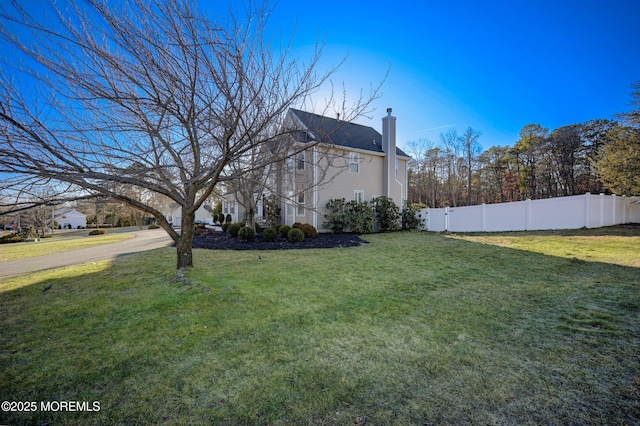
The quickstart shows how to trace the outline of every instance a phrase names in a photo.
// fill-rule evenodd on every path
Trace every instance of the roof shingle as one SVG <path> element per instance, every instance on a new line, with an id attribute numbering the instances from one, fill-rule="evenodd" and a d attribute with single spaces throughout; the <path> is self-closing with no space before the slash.
<path id="1" fill-rule="evenodd" d="M 334 144 L 344 147 L 370 151 L 379 153 L 383 153 L 382 146 L 382 135 L 374 129 L 370 127 L 344 121 L 290 108 L 290 112 L 296 116 L 312 134 L 314 138 L 322 143 Z M 399 148 L 396 148 L 396 155 L 410 157 Z"/>

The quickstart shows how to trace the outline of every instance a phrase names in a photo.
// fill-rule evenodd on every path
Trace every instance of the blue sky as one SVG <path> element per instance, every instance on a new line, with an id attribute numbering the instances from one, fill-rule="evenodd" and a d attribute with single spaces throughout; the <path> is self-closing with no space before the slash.
<path id="1" fill-rule="evenodd" d="M 381 130 L 381 118 L 389 106 L 397 118 L 399 146 L 418 139 L 439 140 L 439 134 L 453 128 L 461 133 L 470 126 L 484 134 L 479 140 L 485 149 L 497 145 L 513 145 L 519 138 L 519 131 L 527 124 L 536 123 L 552 129 L 597 118 L 612 118 L 615 113 L 629 110 L 631 84 L 640 78 L 640 1 L 631 0 L 573 1 L 422 1 L 337 1 L 309 2 L 297 0 L 280 0 L 269 23 L 287 38 L 295 28 L 294 53 L 302 58 L 309 54 L 318 39 L 325 43 L 322 66 L 329 67 L 347 56 L 347 61 L 332 79 L 337 87 L 344 85 L 353 96 L 379 82 L 390 67 L 390 74 L 384 85 L 372 119 L 362 118 L 358 122 Z M 321 91 L 317 96 L 320 103 L 326 94 Z"/>
<path id="2" fill-rule="evenodd" d="M 401 0 L 390 1 L 328 0 L 313 2 L 301 0 L 279 0 L 269 21 L 270 28 L 285 39 L 294 36 L 293 55 L 303 60 L 311 55 L 317 41 L 325 43 L 320 70 L 333 67 L 346 57 L 346 62 L 331 79 L 340 91 L 343 84 L 351 98 L 381 82 L 388 69 L 389 74 L 371 119 L 364 117 L 356 121 L 381 131 L 381 119 L 389 106 L 397 118 L 397 143 L 404 148 L 407 142 L 425 139 L 437 142 L 440 134 L 452 128 L 461 133 L 469 126 L 484 133 L 479 140 L 483 147 L 513 145 L 519 138 L 519 132 L 526 124 L 535 123 L 551 129 L 599 118 L 613 118 L 614 114 L 630 110 L 631 84 L 640 79 L 640 0 L 528 0 L 497 1 Z M 328 87 L 315 94 L 315 104 L 322 105 L 329 91 Z M 226 7 L 214 0 L 200 0 L 203 8 Z M 39 10 L 38 1 L 23 2 L 33 11 Z"/>

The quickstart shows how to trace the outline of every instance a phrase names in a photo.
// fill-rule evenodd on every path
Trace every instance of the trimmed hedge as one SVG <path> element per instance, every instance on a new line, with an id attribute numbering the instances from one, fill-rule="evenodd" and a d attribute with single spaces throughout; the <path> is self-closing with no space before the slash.
<path id="1" fill-rule="evenodd" d="M 280 235 L 284 238 L 288 238 L 288 234 L 291 229 L 292 229 L 290 226 L 286 225 L 282 225 L 279 229 L 278 231 Z"/>
<path id="2" fill-rule="evenodd" d="M 108 232 L 104 229 L 95 229 L 91 231 L 90 231 L 88 235 L 92 236 L 97 235 L 103 235 L 107 233 Z"/>
<path id="3" fill-rule="evenodd" d="M 278 231 L 274 228 L 268 228 L 263 231 L 262 235 L 265 242 L 273 242 L 277 240 L 278 236 Z"/>
<path id="4" fill-rule="evenodd" d="M 238 232 L 238 238 L 243 241 L 252 241 L 255 237 L 256 233 L 255 229 L 249 226 L 243 226 Z"/>
<path id="5" fill-rule="evenodd" d="M 290 242 L 301 242 L 303 241 L 305 237 L 304 233 L 301 229 L 297 228 L 291 228 L 288 233 L 287 237 Z"/>
<path id="6" fill-rule="evenodd" d="M 241 224 L 237 223 L 231 223 L 233 224 L 229 225 L 226 232 L 231 236 L 233 237 L 237 237 L 240 230 L 243 226 Z"/>

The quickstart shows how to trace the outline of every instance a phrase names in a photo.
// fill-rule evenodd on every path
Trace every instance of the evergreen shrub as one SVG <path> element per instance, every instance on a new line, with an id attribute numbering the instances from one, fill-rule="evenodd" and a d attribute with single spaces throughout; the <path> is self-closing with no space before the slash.
<path id="1" fill-rule="evenodd" d="M 249 226 L 243 226 L 238 232 L 238 238 L 243 241 L 252 241 L 255 237 L 256 234 L 255 229 Z"/>
<path id="2" fill-rule="evenodd" d="M 304 240 L 305 236 L 303 231 L 299 228 L 291 228 L 288 233 L 287 237 L 290 242 L 301 242 Z"/>
<path id="3" fill-rule="evenodd" d="M 227 232 L 229 236 L 236 237 L 238 236 L 238 233 L 242 227 L 241 224 L 237 223 L 233 223 L 229 225 L 226 232 Z"/>
<path id="4" fill-rule="evenodd" d="M 274 228 L 268 228 L 264 230 L 262 235 L 265 242 L 273 242 L 277 240 L 278 236 L 278 231 Z"/>
<path id="5" fill-rule="evenodd" d="M 333 233 L 352 232 L 359 234 L 373 233 L 374 229 L 375 214 L 370 204 L 366 202 L 358 202 L 354 200 L 348 202 L 343 198 L 341 199 L 332 199 L 327 202 L 326 206 L 328 213 L 324 215 L 326 220 L 323 224 L 324 229 L 330 229 Z"/>
<path id="6" fill-rule="evenodd" d="M 365 202 L 350 201 L 347 205 L 349 230 L 357 234 L 369 234 L 374 232 L 375 214 L 369 203 Z"/>
<path id="7" fill-rule="evenodd" d="M 286 225 L 282 225 L 279 229 L 278 231 L 280 235 L 284 238 L 287 238 L 288 236 L 289 231 L 292 229 L 290 226 Z"/>
<path id="8" fill-rule="evenodd" d="M 328 211 L 325 215 L 325 221 L 322 226 L 326 229 L 330 229 L 332 233 L 340 233 L 348 231 L 348 221 L 346 211 L 346 201 L 343 197 L 342 199 L 331 199 L 327 202 L 326 207 Z"/>
<path id="9" fill-rule="evenodd" d="M 421 220 L 417 216 L 417 210 L 412 207 L 408 202 L 405 207 L 402 211 L 402 228 L 408 230 L 413 230 L 417 229 L 419 225 Z"/>
<path id="10" fill-rule="evenodd" d="M 377 218 L 380 231 L 385 232 L 396 230 L 400 227 L 401 214 L 398 207 L 391 198 L 383 196 L 374 198 L 371 202 L 372 206 L 375 211 L 376 217 Z"/>

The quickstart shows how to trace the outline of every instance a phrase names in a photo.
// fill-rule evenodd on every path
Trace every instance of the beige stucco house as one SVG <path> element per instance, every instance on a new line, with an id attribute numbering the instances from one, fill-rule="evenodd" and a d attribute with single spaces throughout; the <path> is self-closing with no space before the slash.
<path id="1" fill-rule="evenodd" d="M 298 222 L 311 224 L 321 231 L 327 202 L 331 199 L 370 201 L 377 196 L 388 196 L 400 207 L 404 205 L 407 195 L 408 170 L 407 164 L 410 157 L 396 146 L 396 120 L 390 107 L 382 120 L 382 134 L 370 127 L 347 122 L 294 109 L 289 110 L 286 122 L 289 127 L 292 140 L 290 157 L 279 165 L 276 180 L 276 192 L 282 195 L 282 221 L 289 225 Z"/>

